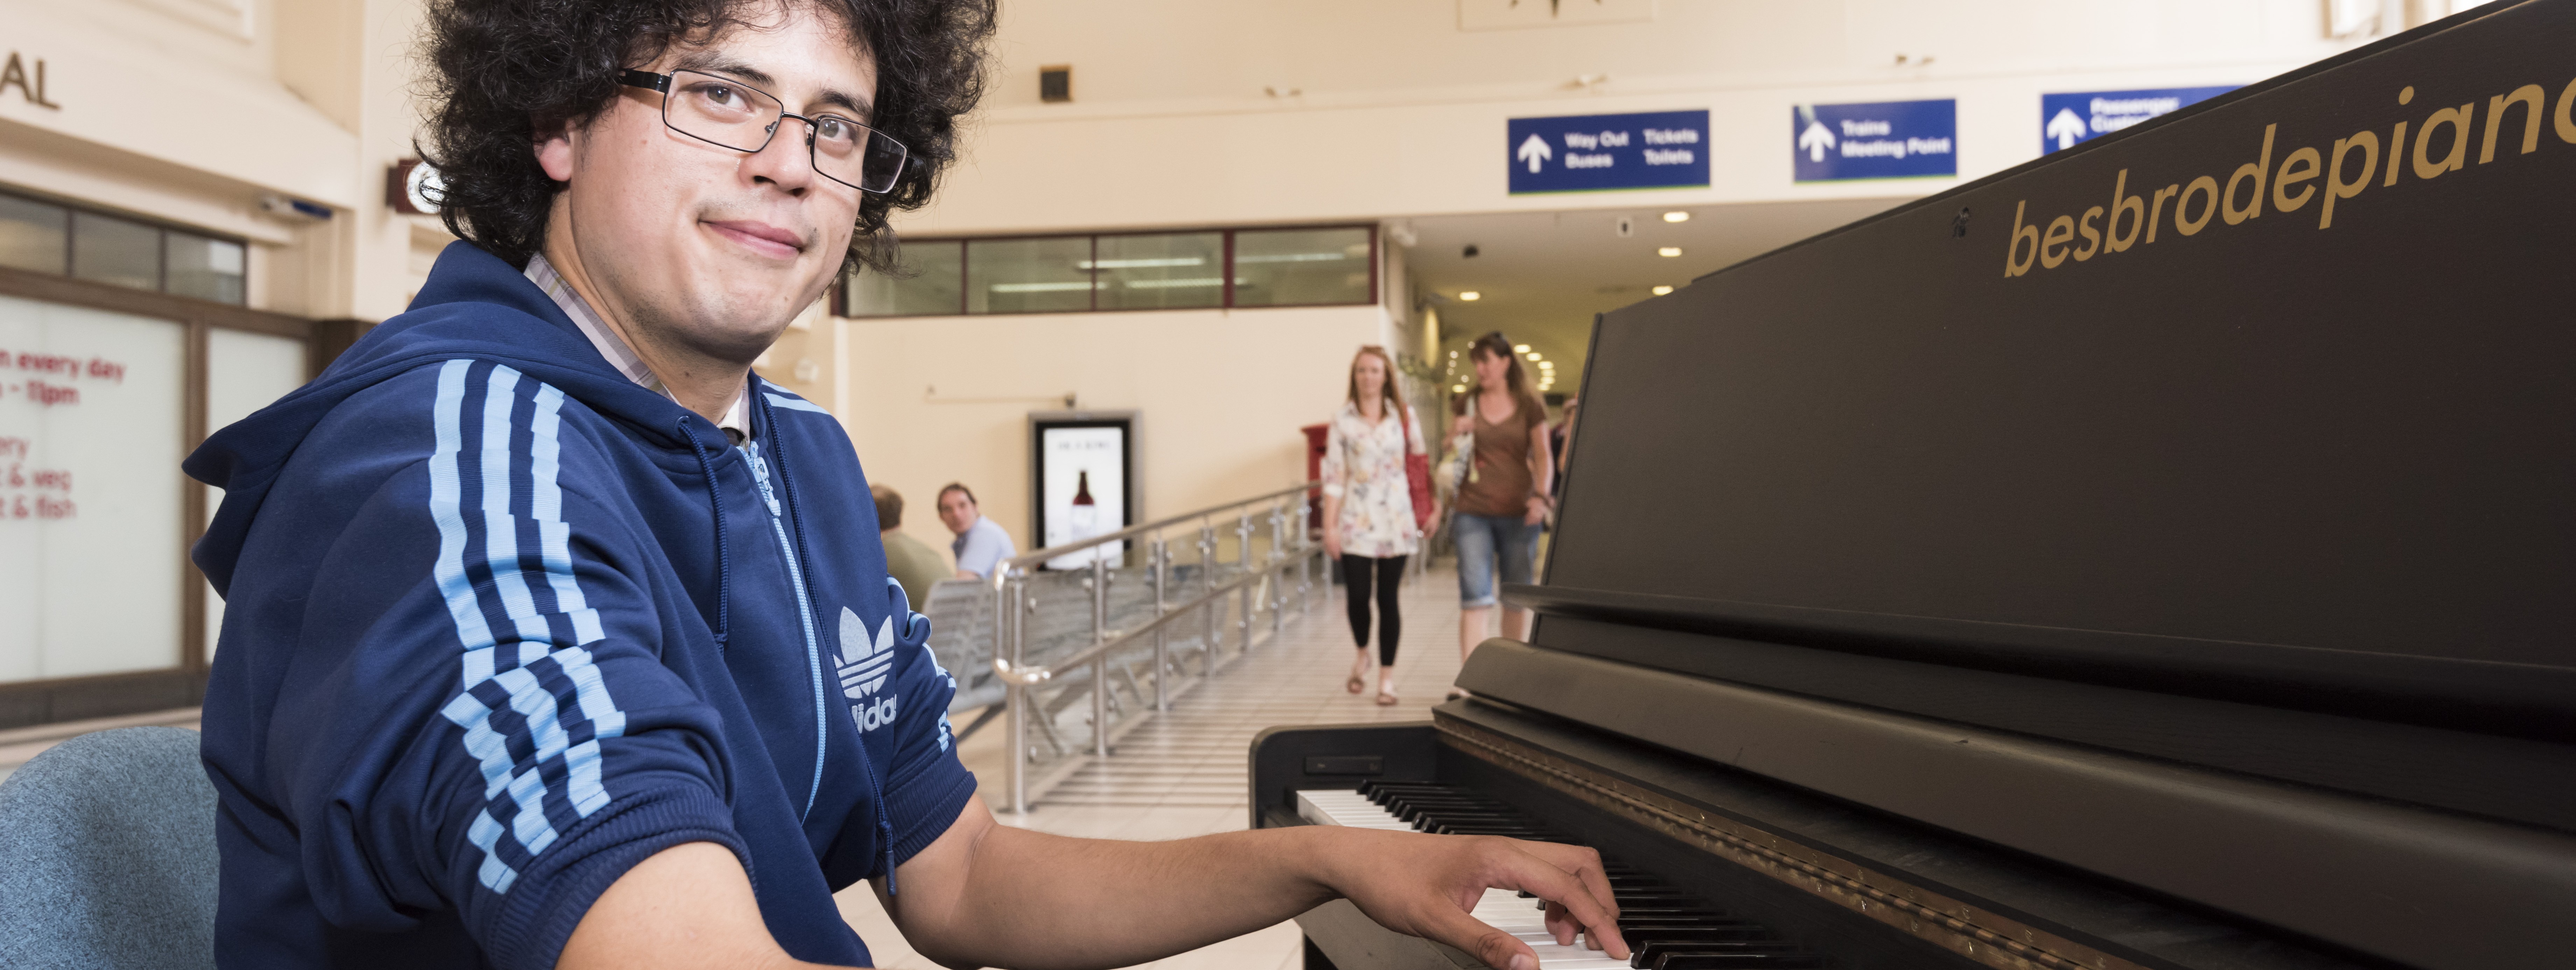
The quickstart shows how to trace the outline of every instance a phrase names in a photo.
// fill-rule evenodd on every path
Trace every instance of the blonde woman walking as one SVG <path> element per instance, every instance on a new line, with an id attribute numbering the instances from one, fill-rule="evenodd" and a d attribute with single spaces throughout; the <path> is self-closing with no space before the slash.
<path id="1" fill-rule="evenodd" d="M 1369 664 L 1370 602 L 1373 589 L 1377 610 L 1378 667 L 1376 703 L 1389 706 L 1397 702 L 1393 681 L 1401 624 L 1397 591 L 1408 556 L 1418 549 L 1419 534 L 1406 473 L 1406 455 L 1424 453 L 1421 431 L 1396 386 L 1392 361 L 1381 346 L 1363 346 L 1349 367 L 1346 402 L 1329 422 L 1325 455 L 1322 464 L 1324 541 L 1327 553 L 1340 563 L 1346 587 L 1348 611 L 1357 651 L 1345 689 L 1355 694 L 1364 690 Z"/>

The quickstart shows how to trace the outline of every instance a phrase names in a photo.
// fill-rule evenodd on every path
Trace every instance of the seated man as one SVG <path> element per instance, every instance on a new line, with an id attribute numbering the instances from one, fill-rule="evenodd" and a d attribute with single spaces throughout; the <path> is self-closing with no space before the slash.
<path id="1" fill-rule="evenodd" d="M 956 536 L 952 543 L 952 551 L 956 559 L 955 579 L 990 579 L 999 563 L 1018 555 L 1014 543 L 1000 526 L 982 515 L 973 493 L 963 483 L 950 483 L 938 495 L 938 510 L 941 520 Z"/>
<path id="2" fill-rule="evenodd" d="M 910 604 L 915 607 L 926 607 L 932 584 L 949 577 L 946 565 L 932 548 L 900 530 L 904 503 L 902 496 L 888 485 L 876 484 L 871 490 L 889 573 L 902 588 Z"/>
<path id="3" fill-rule="evenodd" d="M 750 363 L 849 266 L 890 262 L 889 212 L 925 203 L 975 95 L 992 0 L 714 0 L 693 4 L 431 0 L 423 49 L 434 74 L 424 140 L 446 183 L 444 217 L 457 234 L 409 312 L 383 323 L 303 390 L 214 436 L 186 466 L 227 493 L 194 558 L 230 602 L 204 708 L 204 759 L 220 798 L 217 960 L 226 967 L 764 968 L 869 962 L 831 894 L 866 879 L 916 949 L 948 965 L 1113 966 L 1142 962 L 1270 925 L 1338 894 L 1390 927 L 1455 944 L 1498 967 L 1533 967 L 1529 948 L 1466 911 L 1485 887 L 1523 888 L 1547 899 L 1559 943 L 1587 927 L 1619 955 L 1609 891 L 1591 850 L 1502 840 L 1307 826 L 1147 844 L 1064 838 L 998 825 L 977 797 L 942 716 L 955 687 L 924 646 L 928 625 L 890 584 L 862 471 L 836 420 L 750 372 Z"/>

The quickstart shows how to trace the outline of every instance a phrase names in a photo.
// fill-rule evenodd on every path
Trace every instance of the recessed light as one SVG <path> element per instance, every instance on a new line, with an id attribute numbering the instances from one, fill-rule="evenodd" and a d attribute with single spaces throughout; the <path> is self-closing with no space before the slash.
<path id="1" fill-rule="evenodd" d="M 1457 298 L 1462 301 L 1472 302 L 1480 299 L 1482 294 L 1478 291 L 1462 291 L 1458 293 Z"/>
<path id="2" fill-rule="evenodd" d="M 1527 344 L 1518 344 L 1513 347 L 1515 352 L 1525 354 L 1531 352 L 1531 346 Z"/>
<path id="3" fill-rule="evenodd" d="M 1666 257 L 1679 257 L 1684 253 L 1680 247 L 1668 247 L 1660 247 L 1657 251 L 1659 256 Z"/>
<path id="4" fill-rule="evenodd" d="M 1674 287 L 1667 285 L 1658 285 L 1651 288 L 1652 294 L 1658 296 L 1671 294 L 1674 291 Z"/>
<path id="5" fill-rule="evenodd" d="M 1671 211 L 1663 214 L 1662 218 L 1665 222 L 1672 223 L 1687 222 L 1691 217 L 1690 213 L 1683 211 Z"/>

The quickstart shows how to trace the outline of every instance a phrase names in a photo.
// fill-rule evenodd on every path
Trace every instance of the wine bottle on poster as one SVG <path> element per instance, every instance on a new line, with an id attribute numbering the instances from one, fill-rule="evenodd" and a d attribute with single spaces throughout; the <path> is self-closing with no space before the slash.
<path id="1" fill-rule="evenodd" d="M 1068 515 L 1068 539 L 1076 541 L 1099 534 L 1098 523 L 1098 508 L 1088 486 L 1088 471 L 1078 472 L 1077 491 L 1072 499 Z"/>

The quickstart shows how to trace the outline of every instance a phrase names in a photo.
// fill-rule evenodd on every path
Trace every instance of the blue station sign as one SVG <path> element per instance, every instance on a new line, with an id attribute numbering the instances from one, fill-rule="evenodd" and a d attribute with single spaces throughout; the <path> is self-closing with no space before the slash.
<path id="1" fill-rule="evenodd" d="M 1622 114 L 1516 118 L 1508 120 L 1506 146 L 1510 194 L 1706 186 L 1710 183 L 1708 114 L 1706 110 Z"/>
<path id="2" fill-rule="evenodd" d="M 1794 180 L 1800 182 L 1957 175 L 1955 99 L 1942 99 L 1878 103 L 1801 105 L 1793 108 L 1792 145 L 1794 152 Z"/>
<path id="3" fill-rule="evenodd" d="M 2042 154 L 2065 148 L 2236 89 L 2233 85 L 2183 88 L 2041 94 Z"/>

